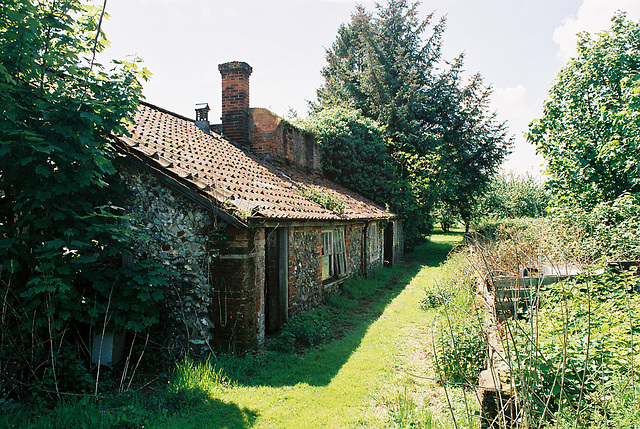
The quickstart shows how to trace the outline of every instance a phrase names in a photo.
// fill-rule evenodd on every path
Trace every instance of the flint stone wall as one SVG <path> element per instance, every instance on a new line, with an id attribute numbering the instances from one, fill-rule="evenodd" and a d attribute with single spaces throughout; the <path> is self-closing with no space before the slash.
<path id="1" fill-rule="evenodd" d="M 164 347 L 176 352 L 186 350 L 197 353 L 203 353 L 211 349 L 211 329 L 214 324 L 209 311 L 211 304 L 211 289 L 209 279 L 209 269 L 214 255 L 218 249 L 212 248 L 208 232 L 219 224 L 211 213 L 201 209 L 182 195 L 168 188 L 151 175 L 131 167 L 120 171 L 123 180 L 133 192 L 133 198 L 126 211 L 131 220 L 125 225 L 135 232 L 134 256 L 140 258 L 146 256 L 161 261 L 170 274 L 169 287 L 165 292 L 165 307 L 161 313 L 163 330 L 161 341 Z"/>
<path id="2" fill-rule="evenodd" d="M 310 309 L 319 304 L 323 298 L 321 274 L 321 230 L 317 227 L 296 227 L 289 230 L 289 277 L 288 281 L 289 289 L 289 315 L 291 316 L 301 311 Z"/>

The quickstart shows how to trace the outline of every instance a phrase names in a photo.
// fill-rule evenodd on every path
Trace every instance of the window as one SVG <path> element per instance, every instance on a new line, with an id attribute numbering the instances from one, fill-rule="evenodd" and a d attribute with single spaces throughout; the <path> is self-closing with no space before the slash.
<path id="1" fill-rule="evenodd" d="M 369 226 L 369 257 L 370 261 L 377 260 L 380 256 L 379 238 L 378 227 L 378 223 L 371 223 Z"/>
<path id="2" fill-rule="evenodd" d="M 338 277 L 346 274 L 346 258 L 345 233 L 343 228 L 337 228 L 339 229 L 322 230 L 322 281 L 333 277 Z"/>

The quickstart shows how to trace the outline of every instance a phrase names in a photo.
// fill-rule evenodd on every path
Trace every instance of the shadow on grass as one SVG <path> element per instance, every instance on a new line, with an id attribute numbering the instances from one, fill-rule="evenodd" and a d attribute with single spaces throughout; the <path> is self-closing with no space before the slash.
<path id="1" fill-rule="evenodd" d="M 268 386 L 273 387 L 292 386 L 302 382 L 312 386 L 327 386 L 358 347 L 370 327 L 382 314 L 386 308 L 409 284 L 417 273 L 424 267 L 436 267 L 446 260 L 450 251 L 460 240 L 461 234 L 435 235 L 432 240 L 418 247 L 406 255 L 405 260 L 392 268 L 381 269 L 368 279 L 356 279 L 361 296 L 356 291 L 355 296 L 344 297 L 348 285 L 343 286 L 343 292 L 334 297 L 330 297 L 322 308 L 329 316 L 332 339 L 316 347 L 289 354 L 270 351 L 263 351 L 242 356 L 222 355 L 216 357 L 212 363 L 223 370 L 232 383 L 243 386 Z"/>
<path id="2" fill-rule="evenodd" d="M 47 408 L 0 410 L 0 427 L 29 429 L 52 428 L 64 428 L 71 429 L 90 428 L 97 429 L 154 427 L 155 428 L 174 428 L 247 429 L 252 427 L 259 416 L 258 412 L 213 398 L 204 390 L 196 388 L 158 395 L 123 395 L 111 397 L 104 403 L 97 404 L 87 397 L 62 401 L 54 410 Z"/>
<path id="3" fill-rule="evenodd" d="M 257 412 L 239 406 L 233 403 L 229 403 L 213 398 L 209 398 L 199 406 L 192 408 L 187 412 L 183 411 L 165 420 L 155 428 L 171 428 L 178 427 L 182 429 L 189 428 L 226 429 L 247 429 L 253 427 L 259 415 Z"/>

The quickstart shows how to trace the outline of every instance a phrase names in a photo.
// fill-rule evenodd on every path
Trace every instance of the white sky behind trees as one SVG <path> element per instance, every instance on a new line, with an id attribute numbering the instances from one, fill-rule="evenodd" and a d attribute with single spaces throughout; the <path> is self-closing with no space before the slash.
<path id="1" fill-rule="evenodd" d="M 195 103 L 208 102 L 211 108 L 210 121 L 219 123 L 220 113 L 221 85 L 218 64 L 230 61 L 245 61 L 252 66 L 250 103 L 252 107 L 265 107 L 284 117 L 291 108 L 302 118 L 307 114 L 307 102 L 316 100 L 316 90 L 322 83 L 320 71 L 325 64 L 325 48 L 331 47 L 340 24 L 348 22 L 357 2 L 373 12 L 375 4 L 372 0 L 178 0 L 108 0 L 107 12 L 111 17 L 102 26 L 112 46 L 100 57 L 103 63 L 112 58 L 123 59 L 127 55 L 138 55 L 153 75 L 143 86 L 147 102 L 189 117 L 194 117 Z M 541 115 L 543 102 L 560 69 L 575 53 L 576 33 L 586 31 L 593 34 L 610 28 L 610 20 L 616 10 L 625 10 L 631 20 L 640 20 L 640 0 L 424 0 L 421 5 L 422 16 L 435 11 L 436 20 L 445 14 L 447 18 L 443 59 L 450 60 L 465 52 L 465 70 L 470 75 L 479 72 L 493 88 L 492 107 L 498 114 L 499 121 L 507 121 L 516 143 L 513 152 L 503 166 L 506 171 L 539 175 L 543 161 L 522 136 L 530 121 Z"/>

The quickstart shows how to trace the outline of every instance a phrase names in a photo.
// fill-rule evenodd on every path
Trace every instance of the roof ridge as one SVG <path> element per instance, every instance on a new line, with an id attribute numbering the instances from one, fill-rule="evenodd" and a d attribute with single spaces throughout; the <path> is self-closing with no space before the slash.
<path id="1" fill-rule="evenodd" d="M 159 111 L 163 113 L 168 114 L 180 119 L 195 123 L 195 119 L 192 119 L 182 115 L 168 110 L 160 107 L 151 103 L 147 102 L 143 100 L 140 100 L 140 104 L 151 108 Z"/>

